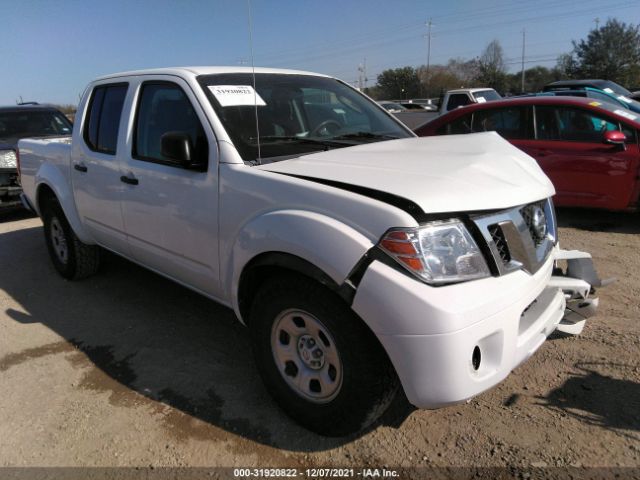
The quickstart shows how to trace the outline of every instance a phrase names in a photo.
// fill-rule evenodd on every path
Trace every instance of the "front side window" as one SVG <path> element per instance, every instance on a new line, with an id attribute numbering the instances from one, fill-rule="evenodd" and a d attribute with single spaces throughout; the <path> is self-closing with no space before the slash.
<path id="1" fill-rule="evenodd" d="M 567 107 L 545 106 L 536 106 L 536 122 L 537 138 L 541 140 L 552 140 L 594 143 L 602 143 L 604 131 L 616 130 L 620 128 L 619 124 L 598 115 L 582 109 Z"/>
<path id="2" fill-rule="evenodd" d="M 530 133 L 528 107 L 512 107 L 510 108 L 488 109 L 476 111 L 473 116 L 473 131 L 478 132 L 495 131 L 506 139 L 524 139 L 532 137 Z"/>
<path id="3" fill-rule="evenodd" d="M 249 162 L 266 159 L 277 161 L 286 157 L 396 138 L 412 137 L 411 133 L 387 115 L 373 102 L 341 82 L 332 78 L 309 75 L 257 73 L 254 80 L 250 73 L 230 73 L 200 76 L 198 80 L 225 129 L 243 160 Z"/>
<path id="4" fill-rule="evenodd" d="M 143 84 L 140 95 L 136 117 L 134 149 L 133 154 L 134 158 L 175 166 L 176 162 L 170 158 L 164 156 L 162 152 L 162 139 L 165 134 L 171 133 L 187 134 L 192 162 L 199 165 L 207 165 L 208 145 L 205 132 L 193 106 L 183 90 L 177 85 L 165 82 Z"/>
<path id="5" fill-rule="evenodd" d="M 84 134 L 85 141 L 91 150 L 112 155 L 116 153 L 118 133 L 123 106 L 127 91 L 127 84 L 99 86 L 94 89 L 89 105 L 89 112 L 88 119 L 85 125 Z"/>

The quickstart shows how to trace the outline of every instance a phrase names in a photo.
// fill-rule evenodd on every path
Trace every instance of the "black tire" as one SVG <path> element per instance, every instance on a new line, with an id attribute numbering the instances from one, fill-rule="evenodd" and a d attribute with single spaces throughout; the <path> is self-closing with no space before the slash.
<path id="1" fill-rule="evenodd" d="M 83 279 L 97 272 L 100 262 L 100 250 L 98 246 L 85 244 L 80 241 L 71 228 L 58 201 L 50 198 L 43 207 L 43 218 L 45 239 L 51 259 L 57 271 L 65 278 L 71 280 Z M 61 239 L 66 243 L 66 256 L 59 253 Z"/>
<path id="2" fill-rule="evenodd" d="M 250 316 L 250 325 L 254 354 L 257 366 L 268 391 L 286 414 L 311 431 L 328 436 L 343 436 L 359 432 L 377 420 L 389 406 L 397 392 L 399 383 L 397 376 L 386 354 L 375 336 L 364 323 L 336 294 L 307 277 L 291 274 L 286 274 L 269 280 L 262 285 L 253 301 Z M 341 370 L 341 384 L 334 396 L 320 403 L 309 400 L 287 383 L 283 366 L 278 366 L 272 343 L 272 329 L 283 313 L 291 310 L 306 312 L 319 321 L 335 343 Z M 302 337 L 297 337 L 290 348 L 297 348 Z"/>

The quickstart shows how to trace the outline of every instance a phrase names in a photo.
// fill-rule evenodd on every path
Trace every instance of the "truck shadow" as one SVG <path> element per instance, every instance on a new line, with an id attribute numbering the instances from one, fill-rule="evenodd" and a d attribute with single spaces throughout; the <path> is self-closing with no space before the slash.
<path id="1" fill-rule="evenodd" d="M 631 439 L 640 440 L 640 435 L 634 434 L 640 431 L 640 383 L 627 379 L 616 378 L 600 372 L 610 370 L 614 367 L 618 370 L 635 370 L 639 366 L 608 363 L 579 363 L 574 366 L 579 370 L 578 374 L 570 378 L 560 387 L 552 391 L 545 397 L 537 397 L 542 405 L 556 410 L 589 425 L 604 428 Z"/>
<path id="2" fill-rule="evenodd" d="M 34 214 L 20 205 L 21 206 L 4 207 L 0 208 L 0 223 L 15 221 L 31 218 L 35 218 L 35 214 Z"/>
<path id="3" fill-rule="evenodd" d="M 590 231 L 620 233 L 627 233 L 631 234 L 640 233 L 640 214 L 635 212 L 615 212 L 603 210 L 591 209 L 569 208 L 557 208 L 557 222 L 560 227 L 573 228 L 586 231 Z"/>
<path id="4" fill-rule="evenodd" d="M 0 354 L 0 374 L 16 365 L 45 356 L 62 354 L 66 360 L 82 371 L 83 379 L 75 388 L 108 393 L 110 403 L 116 407 L 146 408 L 154 418 L 160 418 L 168 434 L 181 439 L 228 439 L 230 435 L 280 449 L 309 452 L 330 449 L 351 441 L 353 437 L 332 439 L 318 436 L 300 427 L 281 412 L 266 392 L 254 366 L 247 330 L 238 322 L 231 310 L 117 256 L 107 253 L 102 270 L 93 278 L 71 283 L 60 278 L 53 268 L 46 252 L 41 227 L 32 227 L 0 234 L 0 282 L 0 286 L 21 308 L 5 308 L 5 318 L 0 321 L 15 321 L 26 325 L 40 322 L 65 340 L 6 355 Z M 399 426 L 413 410 L 402 395 L 380 422 L 386 425 Z"/>

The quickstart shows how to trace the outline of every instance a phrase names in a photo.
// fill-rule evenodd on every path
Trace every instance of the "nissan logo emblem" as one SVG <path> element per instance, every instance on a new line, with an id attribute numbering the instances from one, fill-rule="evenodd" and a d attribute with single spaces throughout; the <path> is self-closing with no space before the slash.
<path id="1" fill-rule="evenodd" d="M 546 216 L 543 210 L 538 207 L 534 207 L 532 214 L 532 226 L 536 236 L 538 240 L 542 240 L 546 237 L 547 233 L 547 223 Z"/>

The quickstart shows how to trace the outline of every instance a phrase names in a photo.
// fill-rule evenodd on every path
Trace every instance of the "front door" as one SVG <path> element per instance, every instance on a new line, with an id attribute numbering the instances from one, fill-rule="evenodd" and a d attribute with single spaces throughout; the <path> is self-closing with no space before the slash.
<path id="1" fill-rule="evenodd" d="M 553 203 L 559 206 L 578 206 L 614 209 L 622 209 L 628 206 L 636 179 L 636 174 L 640 157 L 634 131 L 625 130 L 629 136 L 626 148 L 603 143 L 604 131 L 624 129 L 617 120 L 599 114 L 583 108 L 545 105 L 536 107 L 536 140 L 518 146 L 535 158 L 554 184 L 557 193 Z"/>
<path id="2" fill-rule="evenodd" d="M 217 229 L 218 201 L 217 149 L 213 133 L 188 83 L 174 77 L 160 77 L 146 80 L 138 85 L 137 100 L 133 106 L 133 129 L 123 167 L 122 183 L 124 187 L 123 200 L 123 216 L 131 254 L 134 259 L 147 266 L 214 297 L 219 297 L 218 234 Z M 193 157 L 201 160 L 201 167 L 194 169 L 178 163 L 165 155 L 162 149 L 162 137 L 169 132 L 187 134 Z"/>

